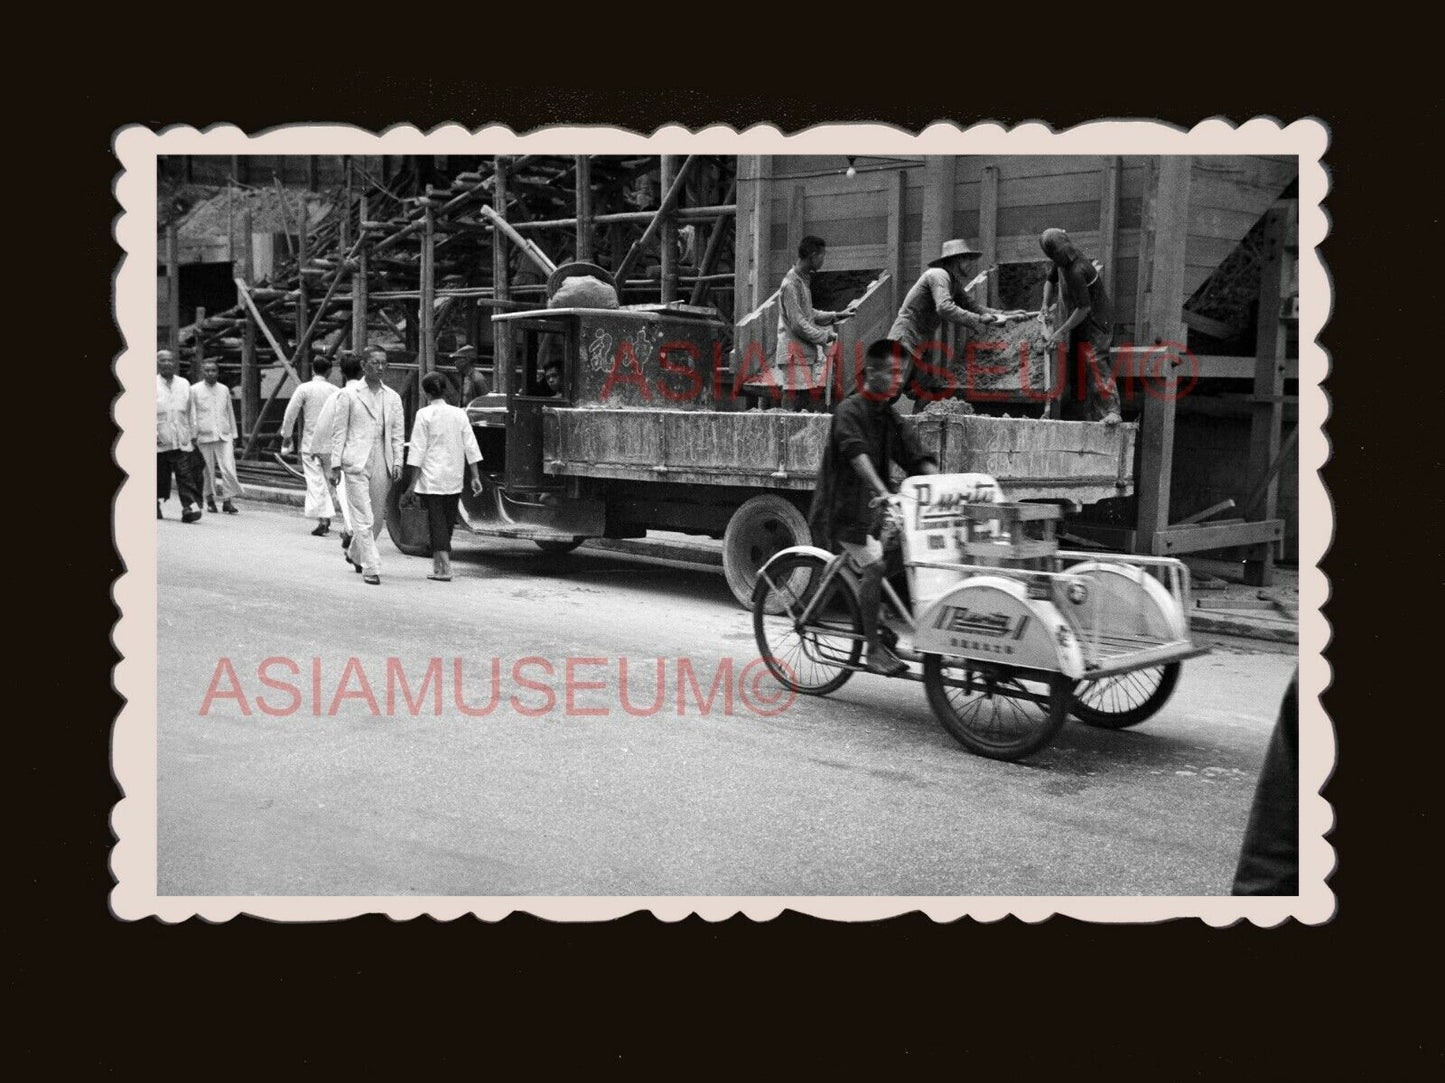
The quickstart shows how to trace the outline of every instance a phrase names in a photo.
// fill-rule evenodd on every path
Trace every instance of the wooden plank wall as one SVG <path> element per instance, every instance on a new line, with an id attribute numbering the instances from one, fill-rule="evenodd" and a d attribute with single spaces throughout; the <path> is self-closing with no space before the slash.
<path id="1" fill-rule="evenodd" d="M 1000 263 L 1039 261 L 1038 233 L 1051 226 L 1067 229 L 1089 257 L 1102 257 L 1110 246 L 1100 233 L 1101 221 L 1114 221 L 1112 276 L 1120 341 L 1131 339 L 1135 328 L 1142 204 L 1149 174 L 1147 157 L 1061 156 L 920 158 L 901 168 L 880 169 L 869 159 L 860 159 L 861 173 L 846 177 L 847 159 L 841 156 L 774 156 L 771 160 L 766 237 L 755 236 L 740 189 L 739 248 L 745 252 L 753 241 L 765 241 L 762 281 L 754 284 L 760 300 L 773 291 L 791 262 L 801 235 L 813 232 L 829 241 L 828 270 L 879 270 L 901 268 L 899 287 L 903 291 L 947 237 L 964 237 L 979 246 L 991 241 Z M 1257 156 L 1196 156 L 1192 161 L 1184 293 L 1188 298 L 1238 243 L 1296 175 L 1294 159 Z M 889 215 L 890 193 L 900 184 L 901 213 Z M 902 251 L 889 251 L 890 221 L 894 221 Z M 995 212 L 992 229 L 980 218 L 991 209 Z"/>

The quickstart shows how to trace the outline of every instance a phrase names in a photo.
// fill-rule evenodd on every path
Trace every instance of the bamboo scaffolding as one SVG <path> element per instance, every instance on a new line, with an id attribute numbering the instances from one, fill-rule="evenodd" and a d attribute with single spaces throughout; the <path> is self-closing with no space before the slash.
<path id="1" fill-rule="evenodd" d="M 625 280 L 627 272 L 640 256 L 647 243 L 657 235 L 663 224 L 672 213 L 681 197 L 689 169 L 697 159 L 697 155 L 689 155 L 678 169 L 673 182 L 640 239 L 636 241 L 613 273 L 615 279 L 620 282 Z"/>

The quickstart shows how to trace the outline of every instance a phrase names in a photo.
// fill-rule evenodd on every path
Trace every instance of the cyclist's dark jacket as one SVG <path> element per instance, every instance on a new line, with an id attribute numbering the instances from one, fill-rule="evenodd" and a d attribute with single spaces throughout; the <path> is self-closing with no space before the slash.
<path id="1" fill-rule="evenodd" d="M 881 478 L 894 490 L 890 465 L 895 462 L 911 475 L 917 474 L 922 463 L 937 461 L 924 451 L 912 430 L 905 427 L 888 402 L 874 402 L 856 390 L 835 407 L 808 520 L 815 544 L 834 551 L 840 542 L 865 543 L 876 517 L 869 503 L 875 494 L 853 468 L 852 461 L 858 454 L 867 454 Z"/>

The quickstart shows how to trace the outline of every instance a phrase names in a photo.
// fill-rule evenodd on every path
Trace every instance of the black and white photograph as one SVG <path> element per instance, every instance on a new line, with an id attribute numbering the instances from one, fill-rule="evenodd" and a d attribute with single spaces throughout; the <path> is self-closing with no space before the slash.
<path id="1" fill-rule="evenodd" d="M 825 129 L 804 133 L 528 134 L 288 128 L 253 137 L 232 129 L 121 132 L 118 319 L 125 333 L 117 538 L 130 570 L 118 585 L 119 631 L 115 911 L 122 916 L 327 918 L 366 913 L 604 918 L 647 908 L 660 916 L 959 914 L 1323 922 L 1330 915 L 1327 777 L 1334 741 L 1321 709 L 1329 504 L 1316 473 L 1324 458 L 1321 330 L 1331 290 L 1314 250 L 1324 233 L 1323 127 L 1256 121 L 1179 131 L 1141 121 L 1050 131 Z M 144 398 L 155 381 L 155 474 Z"/>

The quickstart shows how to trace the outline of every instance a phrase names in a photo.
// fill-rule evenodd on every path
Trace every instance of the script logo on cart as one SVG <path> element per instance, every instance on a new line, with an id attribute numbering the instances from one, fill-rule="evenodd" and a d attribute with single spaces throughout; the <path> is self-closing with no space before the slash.
<path id="1" fill-rule="evenodd" d="M 956 633 L 962 633 L 999 638 L 1006 637 L 1016 640 L 1021 638 L 1031 618 L 1026 614 L 1019 617 L 1016 621 L 1003 613 L 985 613 L 958 606 L 949 606 L 944 608 L 934 623 L 935 629 Z"/>
<path id="2" fill-rule="evenodd" d="M 935 494 L 933 484 L 925 482 L 918 483 L 914 490 L 917 498 L 919 529 L 942 523 L 950 523 L 959 516 L 962 507 L 969 504 L 999 502 L 1001 492 L 995 481 L 982 479 L 977 482 L 956 488 L 944 489 Z"/>

